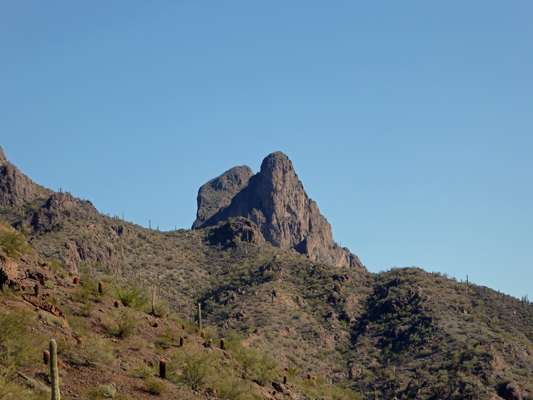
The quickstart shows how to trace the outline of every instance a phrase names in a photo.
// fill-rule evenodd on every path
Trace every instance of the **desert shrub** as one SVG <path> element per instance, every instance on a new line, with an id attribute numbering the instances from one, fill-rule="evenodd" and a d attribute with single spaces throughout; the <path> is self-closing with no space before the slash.
<path id="1" fill-rule="evenodd" d="M 140 363 L 137 368 L 133 371 L 133 375 L 136 377 L 144 379 L 151 377 L 153 374 L 152 370 L 149 367 L 142 363 Z"/>
<path id="2" fill-rule="evenodd" d="M 145 385 L 148 391 L 152 394 L 159 395 L 166 392 L 168 390 L 165 384 L 159 380 L 158 380 L 154 378 L 148 378 L 144 380 Z"/>
<path id="3" fill-rule="evenodd" d="M 16 293 L 14 289 L 6 285 L 2 285 L 0 289 L 0 295 L 4 296 L 5 297 L 12 297 L 16 295 Z"/>
<path id="4" fill-rule="evenodd" d="M 60 263 L 56 260 L 52 258 L 51 258 L 46 261 L 50 264 L 52 272 L 52 273 L 62 278 L 65 278 L 67 274 L 67 270 L 64 264 Z"/>
<path id="5" fill-rule="evenodd" d="M 119 300 L 124 306 L 128 307 L 133 306 L 137 307 L 141 307 L 145 304 L 147 300 L 147 296 L 145 290 L 137 285 L 133 285 L 129 286 L 121 287 L 113 283 L 113 286 L 115 294 L 115 298 Z"/>
<path id="6" fill-rule="evenodd" d="M 332 400 L 355 400 L 359 398 L 352 390 L 338 386 L 333 386 L 330 391 L 330 396 Z"/>
<path id="7" fill-rule="evenodd" d="M 166 327 L 163 333 L 158 336 L 158 343 L 162 348 L 166 349 L 172 346 L 173 345 L 179 344 L 179 339 L 180 335 L 177 331 L 170 327 Z"/>
<path id="8" fill-rule="evenodd" d="M 138 324 L 139 324 L 132 310 L 122 309 L 117 312 L 115 322 L 106 321 L 102 324 L 105 326 L 109 333 L 120 338 L 124 338 L 129 337 L 135 334 L 137 330 Z"/>
<path id="9" fill-rule="evenodd" d="M 8 313 L 0 307 L 0 376 L 4 376 L 9 380 L 18 368 L 37 362 L 40 356 L 39 352 L 35 351 L 36 348 L 44 348 L 44 340 L 40 337 L 36 335 L 30 336 L 28 328 L 35 323 L 31 312 L 20 310 L 16 310 Z"/>
<path id="10" fill-rule="evenodd" d="M 99 399 L 114 398 L 116 393 L 116 389 L 113 385 L 109 384 L 105 384 L 107 385 L 99 385 L 98 388 L 89 390 L 87 394 L 90 398 L 95 400 Z"/>
<path id="11" fill-rule="evenodd" d="M 267 352 L 260 353 L 259 351 L 245 347 L 242 343 L 242 337 L 233 331 L 229 336 L 226 342 L 226 346 L 228 350 L 232 351 L 236 360 L 242 363 L 245 368 L 251 373 L 252 379 L 256 380 L 260 385 L 264 385 L 276 377 L 278 373 L 278 364 L 274 358 Z"/>
<path id="12" fill-rule="evenodd" d="M 89 303 L 85 303 L 77 312 L 77 314 L 82 316 L 85 317 L 91 317 L 94 309 L 95 307 L 94 303 L 88 302 Z"/>
<path id="13" fill-rule="evenodd" d="M 27 254 L 32 252 L 31 247 L 27 244 L 26 239 L 20 232 L 8 230 L 0 230 L 0 245 L 8 256 L 17 258 L 17 253 Z"/>
<path id="14" fill-rule="evenodd" d="M 246 399 L 251 398 L 251 394 L 249 389 L 245 382 L 241 379 L 237 379 L 232 373 L 230 378 L 221 380 L 217 387 L 219 391 L 220 398 L 230 400 L 242 400 Z"/>
<path id="15" fill-rule="evenodd" d="M 34 389 L 20 385 L 16 385 L 15 383 L 11 382 L 7 382 L 3 376 L 0 376 L 0 399 L 13 399 L 36 400 L 46 400 L 50 398 L 50 394 L 45 393 L 37 388 Z"/>
<path id="16" fill-rule="evenodd" d="M 94 362 L 101 362 L 105 364 L 111 365 L 115 361 L 114 352 L 112 347 L 109 342 L 104 339 L 97 337 L 88 337 L 83 347 L 83 352 L 86 364 Z"/>
<path id="17" fill-rule="evenodd" d="M 198 352 L 185 348 L 174 352 L 171 357 L 171 372 L 170 376 L 172 380 L 185 384 L 195 390 L 205 386 L 213 372 L 213 366 L 215 359 L 215 354 L 211 351 L 207 350 Z M 181 370 L 181 374 L 176 373 Z"/>
<path id="18" fill-rule="evenodd" d="M 251 348 L 248 363 L 251 364 L 252 377 L 261 385 L 265 385 L 272 381 L 277 375 L 278 369 L 278 365 L 275 359 L 266 351 L 259 355 L 257 351 Z"/>
<path id="19" fill-rule="evenodd" d="M 49 321 L 63 328 L 67 327 L 66 326 L 65 321 L 60 318 L 43 311 L 39 311 L 38 314 L 41 319 Z"/>
<path id="20" fill-rule="evenodd" d="M 153 308 L 153 312 L 154 316 L 161 317 L 165 317 L 169 315 L 169 310 L 166 301 L 162 300 L 157 300 L 159 301 L 156 301 Z"/>

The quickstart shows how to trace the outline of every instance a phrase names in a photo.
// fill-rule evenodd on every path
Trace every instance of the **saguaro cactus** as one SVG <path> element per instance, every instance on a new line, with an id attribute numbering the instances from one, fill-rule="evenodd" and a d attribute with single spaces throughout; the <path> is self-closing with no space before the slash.
<path id="1" fill-rule="evenodd" d="M 220 339 L 220 347 L 222 350 L 226 350 L 225 339 L 221 338 L 223 339 Z"/>
<path id="2" fill-rule="evenodd" d="M 60 400 L 59 379 L 58 367 L 57 358 L 57 344 L 55 340 L 51 338 L 50 343 L 50 364 L 51 390 L 51 400 Z"/>
<path id="3" fill-rule="evenodd" d="M 101 280 L 98 285 L 98 292 L 102 294 L 103 292 L 103 283 Z"/>
<path id="4" fill-rule="evenodd" d="M 201 305 L 202 304 L 198 303 L 198 325 L 199 331 L 202 331 L 202 326 L 201 309 Z"/>
<path id="5" fill-rule="evenodd" d="M 34 288 L 35 292 L 35 295 L 38 296 L 39 296 L 40 286 L 40 284 L 38 283 L 36 283 Z"/>

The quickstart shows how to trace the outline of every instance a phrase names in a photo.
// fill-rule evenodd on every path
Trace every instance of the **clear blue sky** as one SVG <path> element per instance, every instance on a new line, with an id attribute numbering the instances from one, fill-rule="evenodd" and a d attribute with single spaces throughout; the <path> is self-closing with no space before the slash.
<path id="1" fill-rule="evenodd" d="M 287 153 L 308 193 L 332 225 L 335 240 L 358 255 L 371 272 L 410 265 L 444 273 L 520 297 L 533 291 L 533 2 L 529 1 L 234 1 L 25 1 L 5 0 L 0 3 L 0 143 L 8 159 L 39 184 L 91 200 L 99 210 L 147 227 L 149 219 L 162 230 L 190 227 L 195 218 L 197 190 L 203 183 L 236 165 L 247 165 L 257 172 L 264 157 L 277 150 Z"/>

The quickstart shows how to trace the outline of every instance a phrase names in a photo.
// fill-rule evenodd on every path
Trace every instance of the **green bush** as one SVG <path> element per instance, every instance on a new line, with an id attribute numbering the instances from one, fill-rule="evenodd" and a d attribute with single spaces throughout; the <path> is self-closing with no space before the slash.
<path id="1" fill-rule="evenodd" d="M 174 345 L 179 344 L 179 341 L 180 335 L 177 331 L 170 327 L 166 327 L 163 333 L 158 336 L 158 343 L 161 347 L 165 349 L 169 348 Z"/>
<path id="2" fill-rule="evenodd" d="M 176 351 L 172 354 L 171 361 L 171 379 L 184 384 L 190 387 L 194 390 L 204 387 L 208 381 L 212 378 L 214 371 L 213 364 L 215 360 L 215 354 L 211 351 L 207 350 L 198 352 L 185 348 Z M 181 370 L 181 375 L 176 374 L 176 370 Z"/>
<path id="3" fill-rule="evenodd" d="M 87 364 L 94 362 L 101 362 L 110 365 L 115 361 L 114 353 L 113 349 L 108 341 L 104 339 L 97 337 L 89 337 L 84 343 L 83 347 L 85 362 Z"/>
<path id="4" fill-rule="evenodd" d="M 163 300 L 156 300 L 152 311 L 152 304 L 150 303 L 149 305 L 145 305 L 143 311 L 147 313 L 152 313 L 153 310 L 153 315 L 157 317 L 166 317 L 169 315 L 169 311 L 167 302 Z"/>
<path id="5" fill-rule="evenodd" d="M 159 395 L 163 393 L 167 392 L 168 389 L 164 383 L 154 378 L 148 378 L 144 380 L 145 385 L 148 391 L 152 394 Z"/>
<path id="6" fill-rule="evenodd" d="M 4 376 L 9 380 L 20 367 L 32 364 L 38 361 L 40 355 L 36 348 L 45 348 L 44 340 L 39 335 L 30 336 L 28 327 L 34 324 L 33 314 L 27 311 L 17 310 L 8 313 L 0 307 L 0 376 Z"/>
<path id="7" fill-rule="evenodd" d="M 257 351 L 250 349 L 249 363 L 251 363 L 252 377 L 261 385 L 266 385 L 270 383 L 278 374 L 278 365 L 275 359 L 266 351 L 259 355 Z"/>
<path id="8" fill-rule="evenodd" d="M 227 379 L 224 379 L 217 385 L 219 390 L 220 398 L 230 400 L 242 400 L 250 398 L 251 396 L 249 388 L 243 380 L 237 378 L 231 374 L 231 378 Z"/>
<path id="9" fill-rule="evenodd" d="M 109 384 L 105 384 L 107 385 L 99 385 L 98 388 L 89 390 L 87 394 L 90 398 L 95 400 L 99 399 L 114 398 L 116 393 L 116 389 L 113 385 Z"/>
<path id="10" fill-rule="evenodd" d="M 27 244 L 26 239 L 20 232 L 8 230 L 0 230 L 0 246 L 4 248 L 4 250 L 8 256 L 17 258 L 16 255 L 18 253 L 24 254 L 28 254 L 32 252 L 31 247 Z"/>
<path id="11" fill-rule="evenodd" d="M 107 329 L 109 333 L 120 338 L 124 338 L 129 337 L 135 334 L 139 323 L 138 323 L 137 319 L 132 310 L 125 309 L 121 309 L 116 317 L 115 322 L 104 322 L 104 325 Z"/>
<path id="12" fill-rule="evenodd" d="M 135 285 L 124 287 L 120 287 L 113 283 L 113 287 L 115 292 L 115 298 L 119 300 L 125 307 L 135 306 L 136 307 L 141 307 L 145 304 L 147 300 L 147 296 L 145 290 L 137 285 Z"/>
<path id="13" fill-rule="evenodd" d="M 142 363 L 140 363 L 137 368 L 133 371 L 133 375 L 136 377 L 144 379 L 151 377 L 153 374 L 152 370 L 149 367 Z"/>
<path id="14" fill-rule="evenodd" d="M 0 376 L 0 399 L 13 399 L 36 400 L 47 400 L 50 398 L 50 394 L 47 394 L 37 389 L 38 388 L 34 389 L 19 385 L 12 382 L 6 382 L 6 379 L 2 376 Z"/>

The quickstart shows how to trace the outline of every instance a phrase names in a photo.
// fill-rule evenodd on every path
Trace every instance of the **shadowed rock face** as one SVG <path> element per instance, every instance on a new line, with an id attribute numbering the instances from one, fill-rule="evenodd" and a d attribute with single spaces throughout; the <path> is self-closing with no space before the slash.
<path id="1" fill-rule="evenodd" d="M 216 212 L 230 204 L 233 197 L 248 184 L 248 180 L 253 176 L 252 170 L 247 166 L 241 166 L 230 169 L 220 176 L 210 181 L 202 186 L 199 191 L 197 198 L 198 209 L 197 214 L 197 218 L 192 227 L 194 229 L 198 228 L 208 219 L 213 216 Z"/>
<path id="2" fill-rule="evenodd" d="M 293 248 L 300 253 L 308 255 L 311 259 L 339 266 L 343 265 L 364 268 L 359 259 L 346 248 L 342 248 L 333 241 L 330 225 L 321 214 L 315 202 L 309 198 L 293 167 L 292 163 L 286 155 L 277 151 L 263 159 L 260 172 L 252 176 L 245 183 L 244 178 L 236 185 L 229 186 L 235 194 L 223 188 L 215 189 L 212 183 L 221 179 L 233 169 L 202 186 L 199 192 L 198 216 L 212 214 L 205 220 L 197 219 L 193 225 L 193 230 L 215 225 L 219 222 L 235 217 L 245 217 L 254 222 L 266 240 L 274 245 L 283 249 Z M 200 199 L 200 194 L 210 192 L 212 198 L 224 198 L 228 205 L 204 211 Z M 210 205 L 216 204 L 211 200 Z"/>

